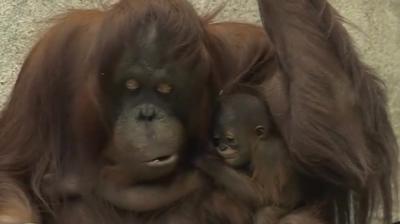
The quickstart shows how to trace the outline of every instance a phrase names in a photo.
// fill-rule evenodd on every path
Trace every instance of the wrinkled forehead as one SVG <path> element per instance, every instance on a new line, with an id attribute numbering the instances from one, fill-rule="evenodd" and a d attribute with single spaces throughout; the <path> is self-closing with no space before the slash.
<path id="1" fill-rule="evenodd" d="M 165 29 L 155 22 L 153 22 L 140 28 L 133 39 L 126 41 L 117 64 L 116 69 L 118 74 L 122 74 L 129 72 L 142 74 L 146 73 L 153 74 L 158 74 L 174 73 L 174 76 L 178 75 L 182 73 L 187 73 L 187 75 L 201 73 L 205 76 L 208 72 L 210 66 L 208 53 L 200 39 L 187 37 L 181 40 L 177 40 L 174 35 L 165 31 Z"/>
<path id="2" fill-rule="evenodd" d="M 154 68 L 166 63 L 165 60 L 173 57 L 168 57 L 169 48 L 172 48 L 172 43 L 168 43 L 168 38 L 162 35 L 160 31 L 155 23 L 151 23 L 146 26 L 141 27 L 137 32 L 134 39 L 130 40 L 126 40 L 124 46 L 121 57 L 121 63 L 126 62 L 130 63 L 133 61 L 138 63 L 146 67 L 150 67 Z"/>
<path id="3" fill-rule="evenodd" d="M 167 1 L 159 0 L 143 1 L 125 1 L 107 12 L 100 27 L 96 41 L 95 50 L 93 54 L 95 59 L 100 58 L 99 60 L 101 69 L 107 72 L 112 69 L 121 58 L 140 59 L 153 67 L 163 64 L 167 59 L 180 60 L 186 60 L 184 64 L 194 63 L 200 57 L 205 55 L 208 56 L 208 51 L 205 46 L 205 39 L 204 28 L 199 17 L 189 3 L 185 1 Z"/>

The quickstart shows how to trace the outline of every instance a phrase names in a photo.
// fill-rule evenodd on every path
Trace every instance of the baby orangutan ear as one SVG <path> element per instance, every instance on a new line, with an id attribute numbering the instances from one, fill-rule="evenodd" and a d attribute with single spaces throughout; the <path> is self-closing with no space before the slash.
<path id="1" fill-rule="evenodd" d="M 259 126 L 256 126 L 255 130 L 258 137 L 263 138 L 267 137 L 266 136 L 266 133 L 265 128 L 261 125 L 257 125 Z"/>

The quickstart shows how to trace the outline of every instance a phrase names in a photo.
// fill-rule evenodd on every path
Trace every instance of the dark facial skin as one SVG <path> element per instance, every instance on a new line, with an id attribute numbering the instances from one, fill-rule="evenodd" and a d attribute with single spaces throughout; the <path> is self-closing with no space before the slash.
<path id="1" fill-rule="evenodd" d="M 115 118 L 113 136 L 108 148 L 103 153 L 105 164 L 101 169 L 98 191 L 101 196 L 114 205 L 120 208 L 129 210 L 140 211 L 156 209 L 169 204 L 198 188 L 201 182 L 198 174 L 190 173 L 174 177 L 175 171 L 181 159 L 182 152 L 186 145 L 188 121 L 194 101 L 204 89 L 205 81 L 202 63 L 189 65 L 174 57 L 167 47 L 162 35 L 158 35 L 155 28 L 150 26 L 144 30 L 139 46 L 131 46 L 127 43 L 127 49 L 123 53 L 119 62 L 116 66 L 110 90 L 115 100 L 113 108 L 119 108 L 112 112 Z M 165 179 L 172 180 L 166 183 Z"/>
<path id="2" fill-rule="evenodd" d="M 140 32 L 139 44 L 132 46 L 127 42 L 126 48 L 114 70 L 111 90 L 114 101 L 113 113 L 115 118 L 113 137 L 109 147 L 104 152 L 105 159 L 109 160 L 112 164 L 125 167 L 128 173 L 134 165 L 135 172 L 142 171 L 140 177 L 144 181 L 155 180 L 170 174 L 179 162 L 182 150 L 186 145 L 188 122 L 191 107 L 194 103 L 193 100 L 201 93 L 206 81 L 202 63 L 192 64 L 183 63 L 181 59 L 174 57 L 173 53 L 167 46 L 167 42 L 155 27 L 151 25 Z"/>
<path id="3" fill-rule="evenodd" d="M 257 97 L 247 94 L 234 94 L 236 95 L 230 96 L 223 101 L 218 115 L 216 129 L 215 127 L 214 142 L 215 146 L 218 153 L 225 161 L 229 165 L 239 168 L 248 165 L 251 160 L 251 154 L 253 149 L 257 143 L 266 137 L 266 130 L 268 130 L 270 124 L 265 107 Z"/>

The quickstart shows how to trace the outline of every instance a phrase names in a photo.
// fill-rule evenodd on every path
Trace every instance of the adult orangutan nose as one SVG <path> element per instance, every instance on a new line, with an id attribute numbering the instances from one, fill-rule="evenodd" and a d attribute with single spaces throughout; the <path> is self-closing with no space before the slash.
<path id="1" fill-rule="evenodd" d="M 137 108 L 137 120 L 142 121 L 148 121 L 150 122 L 154 120 L 157 116 L 158 110 L 156 106 L 152 104 L 143 104 Z"/>

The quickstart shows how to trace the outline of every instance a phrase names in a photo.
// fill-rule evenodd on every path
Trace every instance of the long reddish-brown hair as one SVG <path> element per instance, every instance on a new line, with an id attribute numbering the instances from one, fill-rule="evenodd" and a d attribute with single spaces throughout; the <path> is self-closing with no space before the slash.
<path id="1" fill-rule="evenodd" d="M 207 142 L 211 111 L 210 104 L 213 99 L 216 69 L 211 68 L 211 59 L 208 51 L 209 45 L 203 21 L 188 2 L 181 0 L 165 1 L 124 0 L 104 10 L 73 10 L 57 18 L 54 25 L 48 30 L 31 51 L 24 63 L 8 102 L 1 115 L 0 122 L 0 174 L 8 177 L 1 180 L 0 184 L 5 187 L 11 179 L 16 191 L 9 187 L 8 192 L 13 191 L 17 197 L 30 202 L 46 205 L 50 203 L 43 197 L 40 189 L 45 173 L 50 171 L 60 176 L 65 172 L 78 172 L 83 175 L 93 170 L 81 167 L 90 166 L 98 152 L 106 143 L 111 130 L 109 119 L 109 98 L 105 89 L 115 63 L 127 45 L 135 42 L 141 29 L 150 23 L 154 23 L 171 45 L 168 49 L 172 55 L 187 65 L 199 62 L 205 63 L 204 79 L 207 83 L 206 89 L 201 89 L 195 107 L 191 108 L 188 130 L 193 144 L 197 147 Z M 0 209 L 8 206 L 6 200 Z"/>
<path id="2" fill-rule="evenodd" d="M 338 223 L 369 223 L 378 210 L 378 205 L 382 205 L 384 216 L 384 223 L 391 223 L 392 209 L 397 188 L 392 188 L 397 182 L 396 176 L 398 153 L 398 145 L 387 112 L 387 102 L 383 83 L 372 69 L 361 61 L 359 56 L 348 33 L 341 23 L 342 19 L 335 9 L 325 0 L 308 0 L 300 1 L 278 0 L 258 0 L 264 26 L 276 50 L 276 58 L 279 64 L 275 77 L 267 86 L 274 89 L 278 92 L 267 92 L 270 96 L 269 105 L 279 125 L 287 143 L 292 157 L 300 170 L 318 179 L 321 184 L 319 190 L 325 189 L 324 195 L 332 203 L 330 213 Z M 277 99 L 286 103 L 278 102 Z"/>
<path id="3" fill-rule="evenodd" d="M 88 164 L 106 142 L 110 130 L 107 111 L 108 99 L 103 87 L 112 73 L 113 66 L 127 42 L 135 42 L 135 35 L 145 22 L 152 21 L 162 27 L 174 45 L 170 47 L 177 56 L 188 59 L 187 64 L 202 60 L 209 65 L 210 71 L 205 73 L 209 86 L 198 101 L 200 106 L 192 109 L 193 127 L 197 127 L 199 141 L 206 140 L 211 111 L 210 105 L 219 89 L 231 82 L 249 82 L 262 90 L 272 115 L 288 147 L 290 159 L 296 164 L 296 169 L 309 176 L 313 184 L 314 194 L 309 195 L 310 199 L 329 204 L 327 211 L 337 223 L 349 223 L 353 219 L 358 223 L 367 223 L 379 204 L 383 204 L 385 223 L 390 223 L 394 193 L 391 185 L 395 182 L 398 146 L 386 110 L 386 100 L 383 86 L 373 71 L 360 60 L 346 31 L 340 23 L 340 18 L 334 9 L 324 0 L 259 0 L 265 30 L 247 24 L 208 24 L 210 20 L 202 20 L 185 0 L 175 0 L 169 1 L 123 0 L 113 6 L 103 10 L 74 10 L 59 18 L 56 23 L 33 48 L 24 63 L 8 102 L 0 117 L 0 211 L 9 205 L 7 199 L 11 197 L 27 207 L 45 201 L 40 192 L 43 176 L 51 168 L 57 173 L 79 169 L 79 164 Z M 92 169 L 82 169 L 82 175 Z"/>

